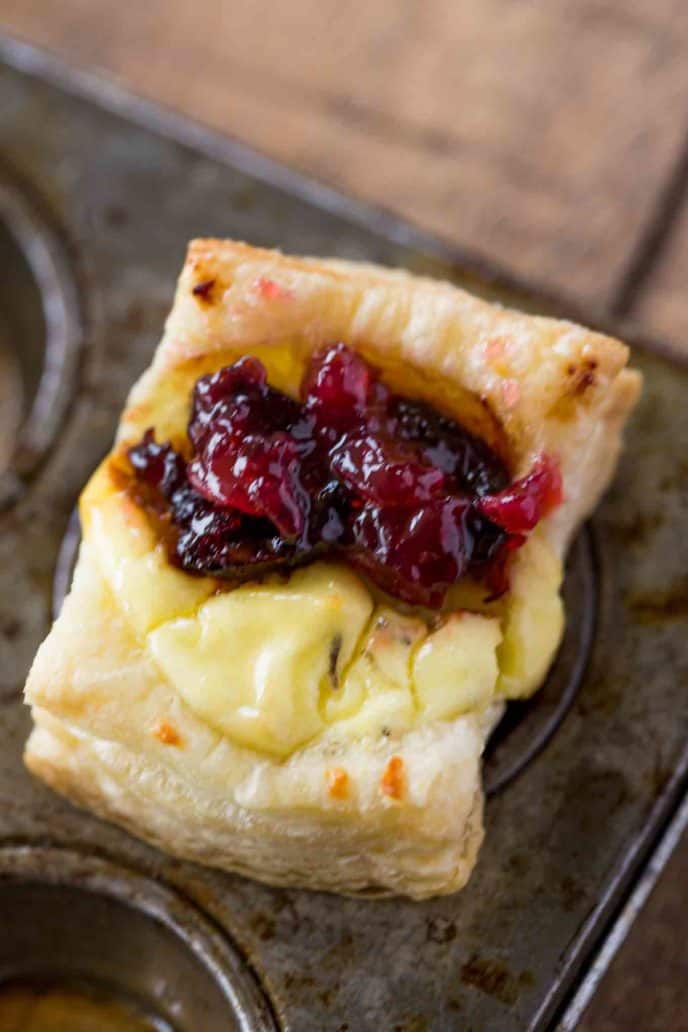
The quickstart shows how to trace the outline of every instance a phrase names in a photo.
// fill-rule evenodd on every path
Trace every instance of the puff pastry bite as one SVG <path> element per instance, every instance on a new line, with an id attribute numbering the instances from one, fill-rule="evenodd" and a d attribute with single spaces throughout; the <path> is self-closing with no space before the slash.
<path id="1" fill-rule="evenodd" d="M 192 242 L 161 343 L 151 366 L 131 391 L 113 451 L 94 475 L 81 498 L 83 541 L 70 595 L 32 666 L 25 692 L 36 723 L 25 751 L 28 767 L 61 793 L 173 854 L 281 885 L 422 898 L 461 889 L 471 873 L 483 835 L 480 763 L 484 742 L 508 698 L 527 695 L 541 684 L 558 646 L 564 620 L 559 592 L 565 548 L 579 523 L 592 510 L 614 471 L 622 428 L 641 386 L 623 343 L 568 323 L 502 309 L 445 284 L 370 265 L 289 257 L 229 241 Z"/>

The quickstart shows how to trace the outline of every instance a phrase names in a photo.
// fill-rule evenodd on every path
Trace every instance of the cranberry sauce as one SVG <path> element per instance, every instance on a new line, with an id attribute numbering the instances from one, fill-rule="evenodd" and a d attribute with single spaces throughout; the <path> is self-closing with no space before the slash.
<path id="1" fill-rule="evenodd" d="M 170 559 L 189 572 L 244 579 L 328 554 L 343 557 L 390 594 L 409 603 L 439 608 L 449 588 L 467 571 L 485 582 L 493 597 L 507 588 L 505 565 L 509 552 L 523 543 L 528 532 L 561 501 L 561 479 L 556 462 L 544 455 L 525 478 L 512 483 L 500 458 L 462 426 L 422 403 L 394 395 L 360 356 L 340 342 L 314 355 L 302 382 L 300 403 L 269 386 L 263 364 L 249 356 L 196 382 L 188 431 L 192 454 L 188 462 L 168 443 L 156 443 L 152 429 L 128 453 L 136 479 L 171 523 Z"/>

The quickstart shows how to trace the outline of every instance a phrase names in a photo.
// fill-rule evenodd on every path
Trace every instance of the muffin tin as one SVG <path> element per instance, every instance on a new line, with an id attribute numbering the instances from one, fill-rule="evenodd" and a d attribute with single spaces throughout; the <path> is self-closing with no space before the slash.
<path id="1" fill-rule="evenodd" d="M 74 377 L 80 342 L 80 325 L 75 287 L 61 242 L 27 183 L 23 183 L 9 168 L 0 168 L 0 266 L 3 272 L 0 282 L 0 507 L 5 507 L 22 492 L 26 478 L 32 473 L 55 440 L 69 400 L 75 391 Z"/>
<path id="2" fill-rule="evenodd" d="M 546 1029 L 562 1018 L 568 1000 L 686 789 L 688 716 L 682 696 L 688 668 L 688 543 L 685 536 L 688 374 L 678 360 L 645 343 L 634 355 L 647 380 L 615 484 L 568 559 L 565 589 L 568 617 L 565 640 L 544 689 L 530 702 L 511 705 L 486 750 L 487 838 L 474 878 L 462 894 L 426 902 L 350 900 L 272 888 L 171 859 L 65 803 L 29 777 L 20 760 L 30 721 L 20 694 L 29 663 L 67 589 L 78 541 L 75 504 L 81 487 L 109 445 L 128 387 L 149 361 L 168 309 L 188 238 L 227 235 L 293 251 L 374 260 L 448 278 L 486 295 L 533 309 L 586 315 L 522 287 L 462 254 L 457 256 L 386 215 L 362 208 L 204 130 L 66 70 L 26 46 L 0 43 L 0 260 L 5 271 L 0 289 L 0 811 L 0 927 L 9 931 L 0 947 L 0 1016 L 19 991 L 120 1001 L 136 1027 L 213 1032 L 220 1029 L 367 1030 Z"/>
<path id="3" fill-rule="evenodd" d="M 0 941 L 0 982 L 15 990 L 21 985 L 39 987 L 45 994 L 67 986 L 76 998 L 90 997 L 104 1009 L 113 1001 L 153 1029 L 213 1032 L 268 1032 L 276 1027 L 255 979 L 227 940 L 199 911 L 175 892 L 131 870 L 95 855 L 25 844 L 0 849 L 0 927 L 13 930 Z M 2 995 L 0 991 L 0 1028 L 2 1024 Z"/>

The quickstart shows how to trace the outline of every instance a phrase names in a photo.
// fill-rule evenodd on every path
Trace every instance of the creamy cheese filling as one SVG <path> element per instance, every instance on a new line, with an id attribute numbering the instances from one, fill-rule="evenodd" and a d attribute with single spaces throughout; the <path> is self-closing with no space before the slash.
<path id="1" fill-rule="evenodd" d="M 236 743 L 284 759 L 309 741 L 399 735 L 422 723 L 453 719 L 468 712 L 483 712 L 498 699 L 526 696 L 537 688 L 551 663 L 562 634 L 561 564 L 542 531 L 536 531 L 513 558 L 510 591 L 496 603 L 484 604 L 479 587 L 459 586 L 450 611 L 439 615 L 401 612 L 384 601 L 347 567 L 333 562 L 319 562 L 279 577 L 228 589 L 212 579 L 192 577 L 171 566 L 144 513 L 117 484 L 106 461 L 87 488 L 81 505 L 84 536 L 90 541 L 107 584 L 141 646 L 147 649 L 163 674 L 196 715 Z"/>

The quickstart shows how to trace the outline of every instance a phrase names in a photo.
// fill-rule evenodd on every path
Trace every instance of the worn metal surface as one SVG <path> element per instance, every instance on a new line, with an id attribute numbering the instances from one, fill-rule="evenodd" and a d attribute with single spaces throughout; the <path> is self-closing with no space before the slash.
<path id="1" fill-rule="evenodd" d="M 84 855 L 71 851 L 24 845 L 0 849 L 0 927 L 11 932 L 0 939 L 0 983 L 26 981 L 73 985 L 85 980 L 150 1012 L 151 1003 L 162 1032 L 269 1032 L 276 1027 L 257 983 L 223 935 L 178 894 L 134 872 L 95 855 Z"/>
<path id="2" fill-rule="evenodd" d="M 74 376 L 81 339 L 77 298 L 62 241 L 35 197 L 5 165 L 0 174 L 0 287 L 0 360 L 5 387 L 0 396 L 3 413 L 0 423 L 3 442 L 0 446 L 0 508 L 20 495 L 24 484 L 55 440 L 59 424 L 74 393 Z"/>
<path id="3" fill-rule="evenodd" d="M 688 538 L 684 532 L 688 499 L 688 373 L 650 350 L 634 356 L 647 380 L 614 486 L 593 520 L 594 551 L 581 544 L 568 582 L 571 655 L 561 677 L 494 749 L 524 755 L 565 694 L 590 629 L 582 626 L 597 586 L 598 602 L 590 655 L 579 690 L 545 748 L 487 804 L 487 840 L 470 886 L 459 895 L 425 903 L 356 901 L 266 887 L 172 860 L 59 800 L 22 770 L 21 751 L 30 723 L 19 696 L 34 650 L 49 626 L 58 550 L 80 488 L 108 445 L 127 389 L 152 356 L 189 237 L 224 234 L 299 252 L 339 255 L 398 264 L 480 286 L 480 276 L 452 264 L 409 229 L 366 214 L 327 194 L 329 211 L 282 189 L 264 181 L 271 176 L 290 188 L 294 180 L 230 145 L 203 137 L 204 153 L 171 138 L 172 120 L 160 115 L 164 135 L 7 66 L 0 67 L 0 167 L 13 170 L 3 181 L 21 181 L 21 203 L 41 212 L 69 258 L 65 273 L 78 292 L 83 339 L 68 412 L 55 429 L 47 457 L 0 519 L 0 843 L 66 846 L 87 858 L 95 855 L 171 887 L 223 929 L 244 958 L 246 979 L 258 978 L 282 1027 L 294 1030 L 510 1030 L 547 1027 L 642 864 L 646 852 L 684 791 L 687 777 L 685 684 L 688 674 Z M 4 334 L 15 359 L 30 345 L 17 325 Z M 146 889 L 131 908 L 146 914 Z M 181 929 L 177 934 L 193 950 L 194 937 Z"/>
<path id="4" fill-rule="evenodd" d="M 680 899 L 686 884 L 679 868 L 676 873 L 669 870 L 669 864 L 681 860 L 680 846 L 682 838 L 688 828 L 688 797 L 686 797 L 655 849 L 633 891 L 587 971 L 586 976 L 563 1015 L 558 1032 L 571 1032 L 578 1027 L 581 1017 L 585 1016 L 587 1032 L 593 1032 L 597 1027 L 595 1019 L 585 1012 L 609 968 L 622 947 L 632 944 L 634 936 L 641 951 L 643 983 L 646 976 L 645 960 L 648 955 L 648 943 L 642 935 L 642 925 L 633 927 L 661 879 L 663 890 L 672 885 L 672 880 L 666 883 L 664 879 L 674 875 L 673 885 L 679 889 L 676 899 Z M 681 940 L 684 945 L 683 926 L 679 921 L 670 921 L 652 940 L 653 947 L 666 936 L 668 954 L 676 950 L 676 943 Z M 646 1005 L 645 1018 L 638 1021 L 638 1026 L 642 1028 L 645 1021 L 652 1020 L 656 1029 L 664 1028 L 664 1019 L 654 1011 L 653 1018 L 649 1018 L 649 1012 L 655 1002 L 653 996 L 644 996 L 643 1001 Z M 682 981 L 685 970 L 685 952 L 677 951 L 677 971 Z M 653 959 L 655 970 L 662 969 L 656 955 Z M 673 997 L 682 1003 L 683 989 Z M 674 932 L 675 927 L 676 937 L 667 936 L 667 932 Z M 632 1012 L 627 1006 L 626 1012 L 629 1016 Z M 626 944 L 632 931 L 631 943 Z M 645 914 L 645 931 L 648 918 Z M 682 1019 L 678 1019 L 677 1026 L 681 1025 Z"/>

